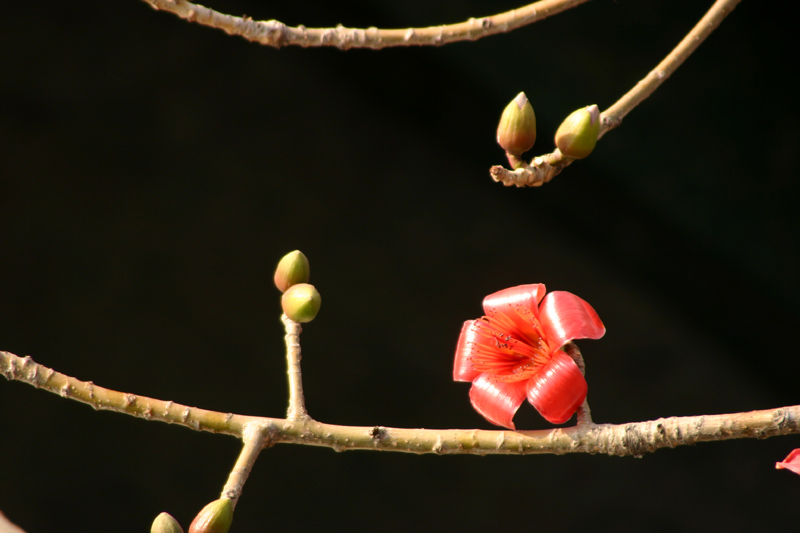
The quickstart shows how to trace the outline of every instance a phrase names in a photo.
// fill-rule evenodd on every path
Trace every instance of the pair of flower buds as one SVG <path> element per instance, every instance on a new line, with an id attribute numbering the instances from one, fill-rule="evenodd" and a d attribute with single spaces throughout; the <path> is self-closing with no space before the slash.
<path id="1" fill-rule="evenodd" d="M 280 261 L 275 272 L 274 279 L 275 285 L 283 294 L 281 301 L 284 314 L 290 319 L 296 322 L 303 323 L 309 322 L 315 318 L 321 306 L 321 297 L 316 288 L 308 283 L 310 276 L 310 265 L 306 256 L 298 250 L 286 254 Z"/>
<path id="2" fill-rule="evenodd" d="M 510 155 L 509 159 L 516 159 L 533 147 L 536 139 L 536 121 L 534 111 L 524 92 L 520 92 L 506 107 L 501 117 L 497 132 L 497 143 Z M 589 155 L 594 148 L 600 131 L 600 114 L 597 105 L 592 105 L 577 110 L 570 114 L 559 127 L 555 136 L 556 145 L 563 155 L 571 159 L 580 159 Z"/>

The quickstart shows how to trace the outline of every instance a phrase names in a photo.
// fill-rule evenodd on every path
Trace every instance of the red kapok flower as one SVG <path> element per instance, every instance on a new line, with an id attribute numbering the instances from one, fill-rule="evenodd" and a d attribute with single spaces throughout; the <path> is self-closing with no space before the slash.
<path id="1" fill-rule="evenodd" d="M 587 383 L 573 359 L 560 349 L 572 339 L 588 338 L 597 339 L 604 335 L 605 328 L 594 309 L 582 299 L 568 292 L 556 291 L 545 295 L 546 290 L 544 284 L 531 284 L 509 288 L 487 296 L 483 301 L 485 316 L 464 323 L 456 350 L 454 369 L 454 381 L 472 381 L 470 396 L 473 407 L 491 423 L 514 429 L 513 417 L 525 398 L 551 423 L 560 424 L 565 422 L 575 413 L 586 397 Z"/>
<path id="2" fill-rule="evenodd" d="M 775 466 L 777 470 L 778 469 L 787 469 L 797 474 L 800 474 L 800 449 L 795 449 L 781 462 L 777 462 Z"/>

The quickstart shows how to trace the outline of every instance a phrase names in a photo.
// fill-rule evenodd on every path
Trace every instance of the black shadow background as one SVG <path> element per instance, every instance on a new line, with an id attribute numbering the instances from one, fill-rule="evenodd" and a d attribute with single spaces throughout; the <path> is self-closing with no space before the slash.
<path id="1" fill-rule="evenodd" d="M 0 347 L 102 386 L 228 412 L 283 417 L 286 393 L 278 294 L 270 279 L 280 256 L 299 247 L 311 258 L 312 280 L 324 296 L 322 312 L 303 334 L 305 388 L 312 417 L 339 424 L 492 429 L 469 407 L 467 384 L 451 383 L 452 352 L 462 321 L 479 316 L 482 297 L 507 286 L 536 282 L 574 292 L 593 304 L 609 329 L 605 339 L 580 343 L 587 359 L 591 406 L 597 422 L 623 423 L 672 416 L 746 411 L 800 403 L 799 360 L 791 342 L 799 317 L 798 152 L 799 139 L 794 24 L 771 3 L 745 1 L 659 91 L 602 140 L 595 153 L 540 189 L 507 189 L 489 180 L 488 168 L 505 160 L 493 137 L 500 110 L 521 90 L 527 91 L 538 116 L 537 154 L 552 150 L 552 134 L 569 111 L 594 102 L 605 109 L 649 71 L 700 18 L 711 2 L 599 0 L 508 35 L 438 48 L 339 51 L 265 48 L 152 10 L 143 2 L 10 3 L 0 19 Z M 800 493 L 800 478 L 772 469 L 800 440 L 784 437 L 683 447 L 635 459 L 585 455 L 522 457 L 420 456 L 279 446 L 261 455 L 236 512 L 234 531 L 308 531 L 346 527 L 348 531 L 536 530 L 771 530 L 793 515 Z M 0 382 L 0 509 L 28 531 L 147 531 L 154 516 L 166 509 L 187 526 L 196 512 L 219 493 L 240 446 L 234 439 L 93 410 L 19 383 Z M 514 2 L 214 1 L 220 11 L 310 26 L 408 27 L 453 22 L 514 8 Z M 527 403 L 516 417 L 518 428 L 549 427 Z"/>

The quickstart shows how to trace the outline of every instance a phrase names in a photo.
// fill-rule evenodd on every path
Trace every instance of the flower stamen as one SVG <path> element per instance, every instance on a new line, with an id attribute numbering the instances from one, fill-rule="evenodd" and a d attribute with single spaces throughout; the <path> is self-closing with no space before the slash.
<path id="1" fill-rule="evenodd" d="M 541 326 L 535 315 L 525 308 L 520 307 L 515 309 L 515 316 L 511 317 L 506 314 L 497 313 L 492 316 L 484 316 L 473 323 L 472 330 L 475 335 L 472 345 L 470 361 L 474 369 L 479 372 L 488 372 L 498 381 L 514 382 L 526 380 L 536 373 L 537 369 L 549 361 L 549 347 L 545 341 Z"/>

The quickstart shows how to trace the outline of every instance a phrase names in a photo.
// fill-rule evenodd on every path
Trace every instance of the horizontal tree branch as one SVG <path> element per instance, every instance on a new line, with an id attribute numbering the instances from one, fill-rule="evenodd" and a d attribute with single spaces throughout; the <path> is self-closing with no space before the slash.
<path id="1" fill-rule="evenodd" d="M 145 419 L 181 425 L 192 429 L 233 435 L 241 438 L 245 426 L 259 418 L 205 410 L 172 402 L 116 391 L 95 385 L 90 381 L 81 381 L 34 362 L 30 356 L 20 357 L 10 353 L 0 351 L 0 373 L 10 380 L 21 381 L 69 399 L 88 404 L 97 410 L 108 410 L 126 414 Z"/>
<path id="2" fill-rule="evenodd" d="M 380 49 L 401 46 L 438 46 L 449 43 L 468 40 L 473 41 L 486 36 L 512 31 L 583 3 L 589 0 L 542 0 L 504 13 L 478 18 L 473 18 L 461 23 L 420 28 L 392 29 L 364 28 L 347 28 L 340 25 L 334 28 L 308 28 L 304 26 L 290 27 L 276 20 L 256 21 L 246 16 L 240 17 L 224 14 L 209 8 L 183 0 L 144 0 L 155 9 L 170 12 L 186 20 L 222 30 L 231 35 L 237 35 L 254 42 L 278 48 L 285 46 L 320 47 L 335 47 L 343 50 L 358 48 Z"/>
<path id="3" fill-rule="evenodd" d="M 719 25 L 741 0 L 716 0 L 710 9 L 694 27 L 662 61 L 630 90 L 611 106 L 601 113 L 601 128 L 597 139 L 602 138 L 606 133 L 619 126 L 625 116 L 648 97 L 668 78 L 672 75 L 699 46 Z M 534 158 L 529 165 L 524 163 L 517 169 L 511 170 L 499 165 L 491 167 L 490 174 L 493 180 L 500 182 L 507 186 L 525 187 L 530 186 L 536 187 L 550 181 L 572 162 L 557 149 L 553 152 Z"/>
<path id="4" fill-rule="evenodd" d="M 243 451 L 242 465 L 252 464 L 250 458 L 258 449 L 280 443 L 300 444 L 329 447 L 337 451 L 354 450 L 376 450 L 418 453 L 490 455 L 495 454 L 535 454 L 596 453 L 620 456 L 638 456 L 661 449 L 706 442 L 745 438 L 761 438 L 800 433 L 800 405 L 757 411 L 728 414 L 662 418 L 650 421 L 615 425 L 587 423 L 572 427 L 530 431 L 459 429 L 440 430 L 395 428 L 376 426 L 343 426 L 320 423 L 308 417 L 296 420 L 249 416 L 211 411 L 103 388 L 65 375 L 36 363 L 28 356 L 23 358 L 7 352 L 0 352 L 0 372 L 9 380 L 21 381 L 64 397 L 86 403 L 97 409 L 115 411 L 146 419 L 182 425 L 190 429 L 217 432 L 244 438 L 246 430 L 252 435 L 257 435 L 257 443 Z"/>

